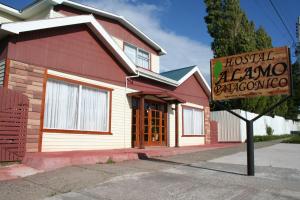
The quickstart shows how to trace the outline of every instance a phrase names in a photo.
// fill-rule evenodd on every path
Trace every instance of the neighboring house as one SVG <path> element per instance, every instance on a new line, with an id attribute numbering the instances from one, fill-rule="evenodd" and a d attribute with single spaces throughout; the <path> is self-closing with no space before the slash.
<path id="1" fill-rule="evenodd" d="M 167 72 L 160 73 L 159 58 L 167 52 L 123 17 L 67 0 L 40 0 L 20 12 L 12 8 L 0 4 L 0 86 L 24 93 L 30 99 L 29 116 L 27 130 L 27 152 L 110 149 L 152 146 L 165 146 L 172 147 L 177 146 L 210 144 L 210 118 L 209 103 L 210 89 L 197 66 L 188 67 Z"/>

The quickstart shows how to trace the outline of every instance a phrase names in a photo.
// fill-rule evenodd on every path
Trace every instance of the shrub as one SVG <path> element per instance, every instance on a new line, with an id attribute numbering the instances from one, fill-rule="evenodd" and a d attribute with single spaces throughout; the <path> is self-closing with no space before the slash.
<path id="1" fill-rule="evenodd" d="M 268 136 L 269 136 L 273 135 L 274 131 L 270 126 L 266 125 L 266 132 Z"/>
<path id="2" fill-rule="evenodd" d="M 282 139 L 287 138 L 292 136 L 289 134 L 284 134 L 282 135 L 258 135 L 254 136 L 254 142 L 258 142 L 269 141 Z"/>
<path id="3" fill-rule="evenodd" d="M 290 138 L 282 141 L 284 143 L 289 143 L 300 144 L 300 135 L 294 135 Z"/>

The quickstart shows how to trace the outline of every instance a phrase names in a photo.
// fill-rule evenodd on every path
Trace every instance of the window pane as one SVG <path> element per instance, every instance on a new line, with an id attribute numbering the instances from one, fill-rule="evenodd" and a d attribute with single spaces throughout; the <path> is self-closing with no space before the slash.
<path id="1" fill-rule="evenodd" d="M 87 87 L 82 87 L 81 100 L 80 121 L 80 130 L 95 131 L 108 131 L 108 92 L 93 88 Z"/>
<path id="2" fill-rule="evenodd" d="M 138 52 L 137 63 L 137 65 L 141 67 L 146 68 L 148 69 L 149 67 L 149 53 L 141 50 L 139 48 Z"/>
<path id="3" fill-rule="evenodd" d="M 125 44 L 124 47 L 124 51 L 125 53 L 134 64 L 136 64 L 136 53 L 137 49 L 135 47 L 128 45 Z"/>
<path id="4" fill-rule="evenodd" d="M 44 124 L 44 128 L 65 129 L 77 129 L 78 97 L 78 93 L 79 89 L 77 85 L 67 83 L 62 81 L 52 80 L 47 80 L 46 97 L 45 103 Z"/>
<path id="5" fill-rule="evenodd" d="M 195 109 L 194 110 L 194 134 L 201 135 L 199 134 L 203 134 L 202 128 L 203 124 L 203 112 L 199 110 Z"/>
<path id="6" fill-rule="evenodd" d="M 183 113 L 184 117 L 183 122 L 184 120 L 184 133 L 185 135 L 189 135 L 193 134 L 193 114 L 192 109 L 185 109 L 187 108 L 183 109 Z"/>

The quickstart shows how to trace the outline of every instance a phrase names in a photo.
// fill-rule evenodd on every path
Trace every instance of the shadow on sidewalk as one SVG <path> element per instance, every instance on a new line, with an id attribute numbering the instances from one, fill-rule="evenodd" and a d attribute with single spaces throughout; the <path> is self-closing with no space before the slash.
<path id="1" fill-rule="evenodd" d="M 155 158 L 150 158 L 144 153 L 138 153 L 138 156 L 140 160 L 145 160 L 153 162 L 158 162 L 167 164 L 176 165 L 184 166 L 194 168 L 207 170 L 212 171 L 226 173 L 235 175 L 246 176 L 246 174 L 236 172 L 228 171 L 217 169 L 205 167 L 199 166 L 193 166 L 195 165 L 185 163 L 172 161 L 166 160 Z"/>

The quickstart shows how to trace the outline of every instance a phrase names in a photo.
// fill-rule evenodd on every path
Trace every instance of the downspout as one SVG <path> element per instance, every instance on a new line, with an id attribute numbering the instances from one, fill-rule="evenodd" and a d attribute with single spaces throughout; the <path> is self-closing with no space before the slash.
<path id="1" fill-rule="evenodd" d="M 137 70 L 137 75 L 130 76 L 126 76 L 125 79 L 125 98 L 123 108 L 124 108 L 123 111 L 124 123 L 123 128 L 124 128 L 123 132 L 124 130 L 123 138 L 124 136 L 123 141 L 123 145 L 125 149 L 126 147 L 126 139 L 125 135 L 126 129 L 126 107 L 127 99 L 126 101 L 127 96 L 128 82 L 128 80 L 134 78 L 138 78 L 140 76 L 140 72 L 138 71 Z"/>
<path id="2" fill-rule="evenodd" d="M 140 76 L 140 72 L 138 71 L 137 70 L 137 75 L 130 76 L 126 76 L 125 80 L 126 78 L 126 84 L 125 91 L 127 91 L 128 85 L 128 79 L 136 78 Z"/>

